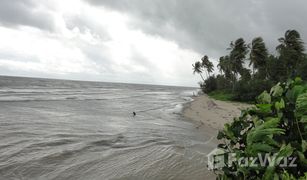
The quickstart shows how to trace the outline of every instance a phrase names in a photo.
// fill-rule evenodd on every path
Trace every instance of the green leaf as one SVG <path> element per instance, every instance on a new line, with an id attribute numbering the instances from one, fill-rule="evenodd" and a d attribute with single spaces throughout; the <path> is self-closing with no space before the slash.
<path id="1" fill-rule="evenodd" d="M 303 177 L 302 175 L 300 178 L 300 180 L 306 180 L 307 178 L 307 172 L 305 172 Z"/>
<path id="2" fill-rule="evenodd" d="M 275 167 L 267 167 L 267 168 L 264 174 L 263 179 L 265 180 L 269 180 L 273 179 L 274 175 Z"/>
<path id="3" fill-rule="evenodd" d="M 304 94 L 300 94 L 297 99 L 296 102 L 296 114 L 299 118 L 303 116 L 303 115 L 307 115 L 307 93 L 302 93 Z"/>
<path id="4" fill-rule="evenodd" d="M 267 120 L 263 123 L 262 127 L 263 125 L 263 128 L 270 128 L 277 127 L 280 121 L 280 118 L 278 118 L 269 117 L 265 119 Z"/>
<path id="5" fill-rule="evenodd" d="M 282 97 L 280 102 L 275 102 L 275 107 L 278 111 L 285 108 L 285 103 Z"/>
<path id="6" fill-rule="evenodd" d="M 282 159 L 279 159 L 280 158 L 288 157 L 292 155 L 290 154 L 292 154 L 294 149 L 292 148 L 291 144 L 285 145 L 284 143 L 277 154 L 277 160 L 278 158 L 277 164 L 279 164 Z"/>
<path id="7" fill-rule="evenodd" d="M 248 146 L 246 150 L 248 154 L 253 155 L 257 155 L 260 151 L 261 153 L 264 152 L 272 152 L 275 148 L 273 146 L 263 143 L 253 143 L 255 144 L 250 144 L 252 145 Z"/>
<path id="8" fill-rule="evenodd" d="M 271 102 L 271 98 L 270 94 L 266 91 L 264 91 L 264 92 L 260 94 L 257 98 L 257 100 L 259 103 L 266 104 L 270 104 Z"/>
<path id="9" fill-rule="evenodd" d="M 298 151 L 297 152 L 297 153 L 299 157 L 300 161 L 302 161 L 302 163 L 307 164 L 307 160 L 302 152 Z"/>
<path id="10" fill-rule="evenodd" d="M 232 162 L 232 166 L 221 169 L 225 179 L 287 179 L 307 179 L 307 172 L 304 178 L 302 173 L 298 174 L 302 177 L 298 177 L 297 169 L 289 170 L 278 165 L 287 157 L 297 157 L 296 162 L 299 168 L 307 168 L 307 141 L 306 137 L 307 133 L 307 85 L 302 85 L 300 77 L 294 80 L 290 80 L 286 83 L 280 83 L 273 87 L 269 93 L 266 91 L 257 97 L 257 105 L 242 112 L 240 117 L 234 119 L 232 123 L 226 124 L 223 131 L 218 133 L 218 138 L 225 141 L 217 146 L 230 152 L 234 153 L 236 158 L 257 157 L 258 153 L 262 154 L 268 153 L 273 156 L 268 166 L 246 167 L 240 166 L 239 162 Z M 253 161 L 248 158 L 248 162 Z M 294 132 L 300 130 L 300 132 Z M 300 172 L 306 172 L 305 170 Z"/>
<path id="11" fill-rule="evenodd" d="M 301 84 L 302 84 L 303 80 L 299 77 L 296 77 L 294 81 L 294 83 L 298 85 Z"/>
<path id="12" fill-rule="evenodd" d="M 231 140 L 235 142 L 235 139 L 236 141 L 233 131 L 232 133 L 232 129 L 231 129 L 229 124 L 227 122 L 224 126 L 224 131 L 223 132 L 226 137 Z"/>
<path id="13" fill-rule="evenodd" d="M 303 140 L 302 143 L 302 150 L 304 153 L 307 149 L 307 141 L 305 140 Z"/>
<path id="14" fill-rule="evenodd" d="M 266 139 L 271 138 L 273 138 L 270 136 L 275 135 L 283 134 L 285 130 L 280 128 L 277 128 L 279 124 L 280 120 L 279 118 L 267 118 L 267 119 L 263 124 L 259 125 L 250 131 L 247 135 L 247 140 L 246 138 L 247 144 L 247 148 L 251 150 L 248 152 L 254 153 L 256 152 L 250 149 L 254 148 L 258 148 L 254 146 L 254 144 L 259 143 L 265 143 L 262 141 L 267 140 L 265 141 L 270 142 L 271 145 L 259 147 L 261 148 L 259 150 L 267 151 L 266 150 L 271 148 L 272 149 L 271 147 L 267 147 L 276 144 L 275 142 L 271 141 L 271 142 Z"/>
<path id="15" fill-rule="evenodd" d="M 295 103 L 297 99 L 298 96 L 304 92 L 305 88 L 306 87 L 299 85 L 294 86 L 291 90 L 288 91 L 286 95 L 290 102 Z"/>
<path id="16" fill-rule="evenodd" d="M 254 124 L 255 127 L 259 126 L 263 124 L 263 120 L 259 119 L 259 117 L 257 116 L 253 116 L 252 120 Z"/>
<path id="17" fill-rule="evenodd" d="M 272 139 L 273 135 L 269 136 L 271 135 L 264 137 L 263 139 L 263 143 L 265 143 L 272 146 L 277 147 L 279 146 L 279 143 Z"/>
<path id="18" fill-rule="evenodd" d="M 272 104 L 257 104 L 256 107 L 260 109 L 259 110 L 263 113 L 270 113 L 271 111 Z"/>
<path id="19" fill-rule="evenodd" d="M 271 93 L 273 97 L 278 97 L 282 95 L 283 91 L 283 89 L 280 85 L 280 83 L 278 83 L 278 84 L 272 87 L 270 93 L 270 95 Z"/>
<path id="20" fill-rule="evenodd" d="M 283 174 L 281 174 L 281 179 L 284 180 L 296 180 L 296 177 L 295 179 L 291 173 L 291 176 L 288 172 L 284 170 Z"/>
<path id="21" fill-rule="evenodd" d="M 221 131 L 219 131 L 217 137 L 218 141 L 219 140 L 225 137 L 225 134 Z"/>
<path id="22" fill-rule="evenodd" d="M 299 121 L 303 123 L 307 123 L 307 115 L 303 115 L 300 119 Z"/>

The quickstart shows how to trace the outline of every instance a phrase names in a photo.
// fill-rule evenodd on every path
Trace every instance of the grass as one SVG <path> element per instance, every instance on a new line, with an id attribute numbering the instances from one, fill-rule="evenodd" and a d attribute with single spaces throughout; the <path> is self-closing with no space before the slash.
<path id="1" fill-rule="evenodd" d="M 208 96 L 212 98 L 217 100 L 228 101 L 233 101 L 233 94 L 227 91 L 219 90 L 215 90 L 217 91 L 213 91 L 209 93 L 208 92 Z"/>
<path id="2" fill-rule="evenodd" d="M 207 94 L 210 97 L 216 100 L 227 101 L 236 102 L 248 104 L 252 104 L 255 102 L 251 101 L 238 101 L 234 99 L 234 95 L 231 92 L 223 90 L 215 90 L 217 91 L 213 91 Z"/>

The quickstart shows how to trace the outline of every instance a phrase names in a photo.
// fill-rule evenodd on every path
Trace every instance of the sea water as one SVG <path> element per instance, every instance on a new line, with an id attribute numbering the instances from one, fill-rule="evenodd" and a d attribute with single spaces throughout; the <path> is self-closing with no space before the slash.
<path id="1" fill-rule="evenodd" d="M 112 83 L 57 80 L 0 76 L 0 179 L 129 179 L 202 179 L 206 178 L 207 161 L 206 152 L 214 146 L 207 143 L 211 137 L 204 132 L 200 132 L 192 122 L 183 118 L 181 112 L 184 104 L 192 100 L 190 96 L 195 92 L 196 88 Z M 136 111 L 136 117 L 131 113 Z"/>

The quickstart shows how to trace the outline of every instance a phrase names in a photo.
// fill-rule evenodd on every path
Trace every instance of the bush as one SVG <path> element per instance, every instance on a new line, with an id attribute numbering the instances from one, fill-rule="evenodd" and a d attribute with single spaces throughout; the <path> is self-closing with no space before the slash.
<path id="1" fill-rule="evenodd" d="M 228 101 L 232 101 L 233 99 L 233 94 L 226 90 L 215 90 L 217 91 L 213 91 L 207 94 L 209 95 L 209 96 L 217 100 Z"/>
<path id="2" fill-rule="evenodd" d="M 240 117 L 234 118 L 233 122 L 229 124 L 225 124 L 224 129 L 220 131 L 217 138 L 224 141 L 217 147 L 226 154 L 233 153 L 237 159 L 248 157 L 256 157 L 260 155 L 263 157 L 266 154 L 275 155 L 276 158 L 272 160 L 272 164 L 265 163 L 266 166 L 260 166 L 257 160 L 258 166 L 243 166 L 239 161 L 225 162 L 225 166 L 221 169 L 214 169 L 218 175 L 218 179 L 305 179 L 307 178 L 307 99 L 307 87 L 302 84 L 302 79 L 298 78 L 296 80 L 292 80 L 282 84 L 279 83 L 271 88 L 270 92 L 264 91 L 261 95 L 257 97 L 257 104 L 251 109 L 243 110 Z M 296 158 L 296 167 L 288 167 L 279 166 L 283 157 L 291 157 Z M 250 158 L 244 162 L 251 163 Z"/>
<path id="3" fill-rule="evenodd" d="M 233 95 L 234 100 L 238 101 L 249 102 L 254 102 L 256 97 L 262 92 L 265 90 L 267 90 L 267 91 L 271 88 L 273 84 L 272 81 L 253 78 L 254 79 L 252 79 L 248 81 L 241 80 L 236 83 L 235 85 L 234 92 L 234 97 Z"/>
<path id="4" fill-rule="evenodd" d="M 302 63 L 298 69 L 298 73 L 301 78 L 306 81 L 307 81 L 307 60 L 305 60 L 304 63 Z"/>
<path id="5" fill-rule="evenodd" d="M 204 83 L 199 83 L 201 88 L 203 92 L 207 94 L 216 90 L 217 90 L 221 91 L 230 89 L 231 85 L 231 82 L 222 75 L 218 75 L 215 77 L 216 76 L 211 76 L 204 81 Z"/>
<path id="6" fill-rule="evenodd" d="M 215 76 L 210 76 L 209 78 L 204 81 L 204 83 L 200 83 L 200 86 L 203 92 L 205 93 L 209 93 L 217 89 L 217 82 Z"/>
<path id="7" fill-rule="evenodd" d="M 218 75 L 217 74 L 216 79 L 217 90 L 226 90 L 231 89 L 232 85 L 231 87 L 231 82 L 226 78 L 224 78 L 226 77 L 222 75 Z"/>

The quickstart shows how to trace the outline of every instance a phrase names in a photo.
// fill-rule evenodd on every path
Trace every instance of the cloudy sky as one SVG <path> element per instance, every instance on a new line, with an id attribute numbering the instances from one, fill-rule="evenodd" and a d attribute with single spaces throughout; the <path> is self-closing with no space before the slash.
<path id="1" fill-rule="evenodd" d="M 306 18 L 307 4 L 305 0 L 204 0 L 42 0 L 0 0 L 0 75 L 6 75 L 40 77 L 121 82 L 195 86 L 200 79 L 192 74 L 191 64 L 206 54 L 214 61 L 226 53 L 226 49 L 230 41 L 242 37 L 249 43 L 253 37 L 262 36 L 272 52 L 277 44 L 277 39 L 282 36 L 287 29 L 295 29 L 299 31 L 303 39 L 307 43 L 307 23 Z"/>

